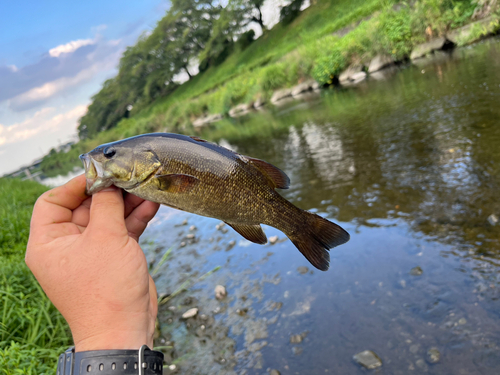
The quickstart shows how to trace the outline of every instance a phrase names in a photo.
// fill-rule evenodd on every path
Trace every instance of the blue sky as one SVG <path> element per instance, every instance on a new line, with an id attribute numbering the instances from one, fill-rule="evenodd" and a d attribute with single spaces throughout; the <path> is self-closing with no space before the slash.
<path id="1" fill-rule="evenodd" d="M 133 45 L 142 32 L 152 30 L 168 9 L 169 3 L 164 0 L 144 0 L 140 1 L 116 0 L 87 0 L 82 2 L 47 0 L 4 1 L 0 1 L 0 175 L 25 165 L 48 152 L 51 148 L 65 142 L 76 134 L 77 119 L 85 113 L 91 96 L 97 92 L 104 80 L 115 75 L 119 58 L 127 45 Z"/>

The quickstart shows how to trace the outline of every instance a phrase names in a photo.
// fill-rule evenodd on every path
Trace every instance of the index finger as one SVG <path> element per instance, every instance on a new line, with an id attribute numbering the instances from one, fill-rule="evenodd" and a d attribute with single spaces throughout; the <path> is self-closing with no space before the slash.
<path id="1" fill-rule="evenodd" d="M 71 221 L 72 217 L 72 211 L 81 205 L 88 197 L 85 193 L 86 178 L 83 174 L 66 183 L 66 184 L 48 191 L 40 196 L 34 207 L 31 224 L 32 228 L 34 227 Z"/>

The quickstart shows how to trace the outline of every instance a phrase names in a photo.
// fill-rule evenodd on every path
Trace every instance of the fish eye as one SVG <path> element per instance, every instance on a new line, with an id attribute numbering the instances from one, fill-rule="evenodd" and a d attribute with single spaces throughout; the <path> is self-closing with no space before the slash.
<path id="1" fill-rule="evenodd" d="M 114 148 L 110 147 L 106 147 L 103 151 L 104 156 L 108 159 L 110 159 L 116 154 L 116 150 Z"/>

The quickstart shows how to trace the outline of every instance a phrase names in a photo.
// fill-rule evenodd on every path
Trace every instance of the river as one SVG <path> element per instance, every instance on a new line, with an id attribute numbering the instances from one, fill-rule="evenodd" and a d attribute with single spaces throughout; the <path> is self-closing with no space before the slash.
<path id="1" fill-rule="evenodd" d="M 277 243 L 260 246 L 247 241 L 218 221 L 162 207 L 140 241 L 151 265 L 160 295 L 176 294 L 160 306 L 157 345 L 164 346 L 169 373 L 196 374 L 278 374 L 339 374 L 366 374 L 366 370 L 352 359 L 355 354 L 365 350 L 374 351 L 383 363 L 373 374 L 500 374 L 500 221 L 500 42 L 497 38 L 390 70 L 355 87 L 325 90 L 308 98 L 234 120 L 234 128 L 243 129 L 265 123 L 270 125 L 259 135 L 226 144 L 241 153 L 266 160 L 284 170 L 291 179 L 291 188 L 280 192 L 293 203 L 339 223 L 351 234 L 350 242 L 332 250 L 330 271 L 315 271 L 284 235 L 273 227 L 263 227 L 268 237 L 278 236 Z M 227 288 L 227 298 L 215 300 L 214 289 L 219 283 Z M 182 320 L 181 314 L 194 307 L 199 309 L 196 317 Z M 161 258 L 171 248 L 165 263 L 157 268 Z"/>

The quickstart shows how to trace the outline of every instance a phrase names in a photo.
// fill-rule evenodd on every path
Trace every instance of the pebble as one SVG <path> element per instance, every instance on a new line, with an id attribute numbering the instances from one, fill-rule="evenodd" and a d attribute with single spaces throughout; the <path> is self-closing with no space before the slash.
<path id="1" fill-rule="evenodd" d="M 186 237 L 186 239 L 194 239 L 195 237 L 195 235 L 193 234 L 187 234 Z"/>
<path id="2" fill-rule="evenodd" d="M 410 275 L 415 276 L 419 276 L 423 274 L 423 271 L 421 267 L 419 266 L 417 266 L 413 268 L 410 271 Z"/>
<path id="3" fill-rule="evenodd" d="M 168 366 L 169 370 L 174 371 L 176 370 L 176 366 L 177 365 L 173 364 Z"/>
<path id="4" fill-rule="evenodd" d="M 404 280 L 400 280 L 400 282 L 399 282 L 402 288 L 405 288 L 406 286 L 406 281 Z"/>
<path id="5" fill-rule="evenodd" d="M 273 237 L 269 237 L 269 243 L 273 245 L 274 244 L 278 241 L 279 237 L 277 236 L 271 236 Z"/>
<path id="6" fill-rule="evenodd" d="M 306 336 L 307 336 L 307 332 L 304 332 L 300 334 L 292 335 L 290 338 L 290 343 L 294 344 L 301 343 Z"/>
<path id="7" fill-rule="evenodd" d="M 303 274 L 302 275 L 307 273 L 309 271 L 308 267 L 304 266 L 301 266 L 297 268 L 297 272 L 298 270 L 299 274 Z"/>
<path id="8" fill-rule="evenodd" d="M 176 311 L 177 307 L 176 309 L 176 306 L 169 306 L 168 309 L 169 310 L 173 312 Z"/>
<path id="9" fill-rule="evenodd" d="M 458 324 L 463 325 L 464 325 L 468 322 L 467 321 L 465 318 L 461 318 L 460 320 L 459 318 Z"/>
<path id="10" fill-rule="evenodd" d="M 185 247 L 186 246 L 186 242 L 181 242 L 180 245 L 180 247 Z"/>
<path id="11" fill-rule="evenodd" d="M 427 352 L 427 361 L 432 364 L 439 362 L 440 358 L 441 355 L 439 351 L 436 347 L 431 347 Z"/>
<path id="12" fill-rule="evenodd" d="M 424 372 L 428 372 L 428 367 L 424 360 L 422 359 L 418 359 L 415 364 L 417 365 L 415 366 Z"/>
<path id="13" fill-rule="evenodd" d="M 273 369 L 270 371 L 270 375 L 281 375 L 281 373 L 277 370 L 275 369 Z"/>
<path id="14" fill-rule="evenodd" d="M 221 285 L 217 285 L 215 288 L 215 296 L 217 300 L 221 300 L 225 298 L 227 295 L 227 291 L 225 287 Z"/>
<path id="15" fill-rule="evenodd" d="M 186 219 L 180 224 L 183 225 L 187 225 L 188 224 L 188 220 Z"/>
<path id="16" fill-rule="evenodd" d="M 497 224 L 499 222 L 499 218 L 495 214 L 491 214 L 488 218 L 488 222 L 493 226 Z"/>
<path id="17" fill-rule="evenodd" d="M 225 224 L 226 223 L 222 222 L 218 224 L 217 224 L 215 228 L 217 229 L 215 230 L 219 230 L 225 226 Z"/>
<path id="18" fill-rule="evenodd" d="M 182 314 L 182 318 L 184 319 L 188 319 L 196 316 L 198 312 L 198 308 L 192 308 L 186 311 L 186 312 Z"/>
<path id="19" fill-rule="evenodd" d="M 299 355 L 302 354 L 303 350 L 303 348 L 299 347 L 294 347 L 293 346 L 292 351 L 295 355 Z"/>
<path id="20" fill-rule="evenodd" d="M 361 352 L 354 355 L 353 357 L 354 361 L 366 368 L 369 369 L 374 369 L 378 367 L 382 366 L 382 362 L 380 358 L 373 351 L 369 350 L 366 350 Z"/>
<path id="21" fill-rule="evenodd" d="M 198 228 L 194 225 L 191 225 L 189 228 L 189 231 L 194 231 Z"/>

